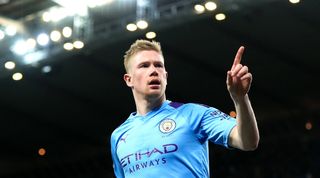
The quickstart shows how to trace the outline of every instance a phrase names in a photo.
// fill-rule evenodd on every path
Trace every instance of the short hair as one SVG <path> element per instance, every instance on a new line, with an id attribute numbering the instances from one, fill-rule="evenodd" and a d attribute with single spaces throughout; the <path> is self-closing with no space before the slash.
<path id="1" fill-rule="evenodd" d="M 132 57 L 136 54 L 141 51 L 148 50 L 152 50 L 157 52 L 161 54 L 162 56 L 162 52 L 160 43 L 156 41 L 150 41 L 142 39 L 138 39 L 130 46 L 129 50 L 127 50 L 124 56 L 124 66 L 127 73 L 129 69 L 129 62 Z"/>

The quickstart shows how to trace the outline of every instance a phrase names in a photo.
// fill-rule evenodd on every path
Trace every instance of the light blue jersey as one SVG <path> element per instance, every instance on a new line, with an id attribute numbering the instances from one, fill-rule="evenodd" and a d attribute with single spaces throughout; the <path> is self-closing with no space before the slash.
<path id="1" fill-rule="evenodd" d="M 236 120 L 214 108 L 192 103 L 187 104 L 165 101 L 162 106 L 151 111 L 144 116 L 140 116 L 133 112 L 126 121 L 112 133 L 111 140 L 111 150 L 114 167 L 114 171 L 117 178 L 209 178 L 209 161 L 208 140 L 212 141 L 213 143 L 228 147 L 228 137 L 232 128 L 236 125 Z"/>

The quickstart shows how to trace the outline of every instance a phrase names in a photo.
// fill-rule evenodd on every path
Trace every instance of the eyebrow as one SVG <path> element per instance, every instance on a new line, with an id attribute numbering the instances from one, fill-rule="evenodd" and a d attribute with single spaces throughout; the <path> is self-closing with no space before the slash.
<path id="1" fill-rule="evenodd" d="M 147 60 L 148 61 L 142 61 L 139 63 L 137 64 L 139 65 L 143 64 L 152 63 L 160 64 L 164 65 L 164 62 L 160 61 L 155 61 L 151 62 Z"/>

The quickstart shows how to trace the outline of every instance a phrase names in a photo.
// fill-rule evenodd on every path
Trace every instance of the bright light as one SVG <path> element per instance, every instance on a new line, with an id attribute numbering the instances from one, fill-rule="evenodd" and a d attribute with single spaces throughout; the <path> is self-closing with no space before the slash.
<path id="1" fill-rule="evenodd" d="M 146 29 L 148 27 L 148 23 L 144 20 L 139 20 L 137 23 L 137 27 L 141 29 Z"/>
<path id="2" fill-rule="evenodd" d="M 15 73 L 12 75 L 12 79 L 17 81 L 22 79 L 23 77 L 23 75 L 22 74 L 18 72 L 19 73 Z"/>
<path id="3" fill-rule="evenodd" d="M 216 20 L 221 21 L 221 20 L 225 20 L 226 17 L 225 14 L 221 13 L 215 15 Z"/>
<path id="4" fill-rule="evenodd" d="M 15 63 L 12 61 L 7 61 L 5 64 L 5 68 L 9 70 L 11 70 L 15 68 Z"/>
<path id="5" fill-rule="evenodd" d="M 66 43 L 63 45 L 64 49 L 69 51 L 73 49 L 74 47 L 72 43 Z"/>
<path id="6" fill-rule="evenodd" d="M 29 38 L 29 40 L 28 38 L 26 42 L 27 46 L 27 47 L 29 51 L 33 50 L 36 46 L 36 40 L 32 38 Z"/>
<path id="7" fill-rule="evenodd" d="M 64 7 L 55 7 L 51 8 L 51 9 L 47 11 L 42 14 L 42 20 L 46 22 L 51 22 L 49 21 L 57 22 L 69 16 L 73 16 L 75 13 L 75 12 Z"/>
<path id="8" fill-rule="evenodd" d="M 27 41 L 22 40 L 18 40 L 18 42 L 17 40 L 11 48 L 10 47 L 11 51 L 12 51 L 16 54 L 21 55 L 23 55 L 28 52 L 28 46 L 26 42 Z"/>
<path id="9" fill-rule="evenodd" d="M 71 37 L 72 33 L 72 29 L 69 27 L 64 27 L 62 31 L 63 36 L 67 38 Z"/>
<path id="10" fill-rule="evenodd" d="M 86 16 L 88 13 L 87 5 L 89 1 L 87 0 L 57 0 L 53 0 L 53 1 L 66 8 L 69 12 L 74 12 L 72 13 L 77 14 L 81 16 Z"/>
<path id="11" fill-rule="evenodd" d="M 46 51 L 42 50 L 43 51 L 37 51 L 29 53 L 23 56 L 23 62 L 26 64 L 31 64 L 41 60 L 47 57 L 47 55 L 48 55 Z"/>
<path id="12" fill-rule="evenodd" d="M 81 41 L 75 41 L 73 44 L 74 48 L 79 49 L 83 48 L 84 47 L 84 43 Z"/>
<path id="13" fill-rule="evenodd" d="M 51 20 L 51 16 L 50 12 L 44 12 L 42 15 L 42 20 L 45 22 L 50 22 Z"/>
<path id="14" fill-rule="evenodd" d="M 200 14 L 204 12 L 205 11 L 205 7 L 202 5 L 201 5 L 198 4 L 194 6 L 194 11 L 195 9 L 196 13 Z"/>
<path id="15" fill-rule="evenodd" d="M 237 115 L 235 111 L 230 111 L 229 115 L 234 118 L 236 118 L 236 114 Z"/>
<path id="16" fill-rule="evenodd" d="M 61 7 L 59 8 L 52 8 L 49 13 L 50 13 L 50 17 L 51 21 L 56 22 L 57 22 L 67 17 L 68 16 L 74 15 L 74 13 L 68 9 Z"/>
<path id="17" fill-rule="evenodd" d="M 49 36 L 47 34 L 43 33 L 42 33 L 38 35 L 37 40 L 38 44 L 42 46 L 46 46 L 49 42 Z"/>
<path id="18" fill-rule="evenodd" d="M 38 151 L 38 153 L 40 156 L 44 156 L 46 154 L 46 150 L 44 148 L 40 148 Z"/>
<path id="19" fill-rule="evenodd" d="M 90 8 L 94 8 L 98 6 L 98 5 L 92 2 L 88 4 L 89 9 Z"/>
<path id="20" fill-rule="evenodd" d="M 59 41 L 61 38 L 61 33 L 59 31 L 55 30 L 51 32 L 50 35 L 50 39 L 55 42 Z"/>
<path id="21" fill-rule="evenodd" d="M 301 1 L 299 0 L 290 0 L 288 1 L 294 4 L 299 3 Z"/>
<path id="22" fill-rule="evenodd" d="M 47 73 L 51 72 L 52 69 L 51 66 L 47 66 L 49 65 L 42 67 L 42 71 L 43 73 Z"/>
<path id="23" fill-rule="evenodd" d="M 5 37 L 5 33 L 1 30 L 0 31 L 0 40 L 1 40 Z"/>
<path id="24" fill-rule="evenodd" d="M 89 7 L 92 8 L 98 6 L 100 6 L 113 2 L 113 0 L 52 0 L 64 7 L 68 7 L 66 8 L 73 7 L 74 9 L 74 10 L 85 7 Z"/>
<path id="25" fill-rule="evenodd" d="M 211 1 L 210 1 L 206 3 L 205 6 L 208 11 L 212 11 L 216 9 L 217 7 L 216 3 L 215 3 Z"/>
<path id="26" fill-rule="evenodd" d="M 94 8 L 98 6 L 102 6 L 107 4 L 113 2 L 113 0 L 91 0 L 87 1 L 87 6 L 90 8 Z"/>
<path id="27" fill-rule="evenodd" d="M 26 41 L 21 39 L 15 42 L 13 46 L 10 48 L 14 53 L 19 55 L 23 55 L 29 52 L 33 51 L 36 45 L 36 43 L 34 39 L 30 38 L 27 40 Z"/>
<path id="28" fill-rule="evenodd" d="M 146 38 L 150 39 L 154 39 L 156 37 L 156 33 L 154 32 L 150 32 L 146 33 Z"/>
<path id="29" fill-rule="evenodd" d="M 8 26 L 5 30 L 6 34 L 10 36 L 14 36 L 17 32 L 17 28 L 14 26 Z"/>
<path id="30" fill-rule="evenodd" d="M 135 24 L 131 23 L 126 26 L 126 27 L 128 31 L 133 31 L 137 30 L 137 26 Z"/>

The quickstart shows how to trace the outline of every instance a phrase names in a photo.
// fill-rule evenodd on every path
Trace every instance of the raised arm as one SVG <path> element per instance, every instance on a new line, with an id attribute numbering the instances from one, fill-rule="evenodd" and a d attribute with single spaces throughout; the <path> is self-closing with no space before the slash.
<path id="1" fill-rule="evenodd" d="M 259 141 L 259 133 L 257 124 L 254 112 L 249 99 L 248 93 L 251 85 L 252 79 L 252 75 L 249 71 L 247 66 L 243 66 L 241 63 L 241 59 L 245 48 L 241 46 L 238 51 L 235 57 L 233 64 L 231 68 L 227 73 L 227 78 L 226 82 L 227 84 L 227 88 L 234 103 L 237 115 L 237 126 L 234 127 L 229 136 L 229 145 L 236 148 L 247 151 L 256 149 L 258 145 Z"/>

